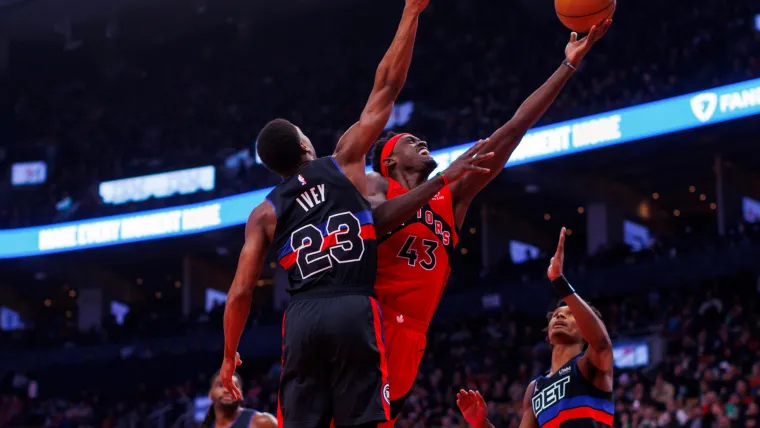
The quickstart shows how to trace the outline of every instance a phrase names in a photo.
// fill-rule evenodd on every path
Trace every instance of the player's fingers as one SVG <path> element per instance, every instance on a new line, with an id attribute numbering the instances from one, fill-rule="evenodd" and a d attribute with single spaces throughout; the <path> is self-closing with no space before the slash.
<path id="1" fill-rule="evenodd" d="M 482 401 L 484 401 L 483 397 L 482 396 L 478 390 L 476 393 L 478 399 Z"/>
<path id="2" fill-rule="evenodd" d="M 472 160 L 473 163 L 479 163 L 489 159 L 493 157 L 496 154 L 493 152 L 487 152 L 489 153 L 482 154 L 478 154 L 473 157 Z"/>
<path id="3" fill-rule="evenodd" d="M 472 165 L 471 165 L 466 169 L 471 172 L 486 174 L 490 173 L 492 171 L 488 168 L 480 167 Z"/>
<path id="4" fill-rule="evenodd" d="M 471 157 L 479 152 L 479 151 L 485 143 L 485 140 L 480 140 L 472 146 L 464 153 L 463 153 L 462 157 Z"/>
<path id="5" fill-rule="evenodd" d="M 576 42 L 578 38 L 578 34 L 575 32 L 571 32 L 570 39 L 570 43 L 572 43 Z"/>

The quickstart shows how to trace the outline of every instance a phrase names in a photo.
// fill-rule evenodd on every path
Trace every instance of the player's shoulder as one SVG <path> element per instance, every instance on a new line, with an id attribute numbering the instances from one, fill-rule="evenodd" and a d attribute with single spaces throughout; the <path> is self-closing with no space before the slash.
<path id="1" fill-rule="evenodd" d="M 266 231 L 271 229 L 273 230 L 277 222 L 276 208 L 273 202 L 268 198 L 252 210 L 246 223 L 246 236 L 255 229 L 265 230 Z"/>
<path id="2" fill-rule="evenodd" d="M 279 426 L 277 420 L 272 414 L 261 412 L 256 412 L 253 416 L 249 425 L 249 428 L 271 428 Z"/>

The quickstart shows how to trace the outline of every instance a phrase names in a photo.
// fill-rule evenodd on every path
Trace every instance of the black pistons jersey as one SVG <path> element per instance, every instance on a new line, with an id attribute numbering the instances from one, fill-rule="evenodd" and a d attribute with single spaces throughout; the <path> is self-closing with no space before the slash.
<path id="1" fill-rule="evenodd" d="M 613 393 L 601 391 L 597 388 L 579 372 L 577 365 L 578 358 L 584 354 L 579 354 L 564 365 L 555 373 L 550 376 L 541 376 L 536 379 L 532 396 L 532 408 L 540 428 L 584 428 L 611 427 L 613 423 L 614 413 Z"/>
<path id="2" fill-rule="evenodd" d="M 370 204 L 343 173 L 333 157 L 324 157 L 310 162 L 299 169 L 296 174 L 275 187 L 267 197 L 274 207 L 277 218 L 277 222 L 273 243 L 280 264 L 287 272 L 289 280 L 287 291 L 294 297 L 312 297 L 336 295 L 361 294 L 372 295 L 377 267 L 376 238 Z"/>
<path id="3" fill-rule="evenodd" d="M 249 427 L 254 416 L 258 413 L 254 410 L 250 409 L 242 409 L 238 416 L 233 423 L 229 428 L 247 428 Z M 215 428 L 215 423 L 212 423 L 211 427 Z"/>

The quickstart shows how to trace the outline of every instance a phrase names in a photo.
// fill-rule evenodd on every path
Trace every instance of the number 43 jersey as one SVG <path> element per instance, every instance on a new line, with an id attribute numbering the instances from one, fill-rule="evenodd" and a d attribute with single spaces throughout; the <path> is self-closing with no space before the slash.
<path id="1" fill-rule="evenodd" d="M 289 280 L 288 292 L 295 297 L 318 297 L 356 294 L 373 295 L 377 263 L 376 240 L 370 204 L 343 173 L 333 157 L 324 157 L 310 162 L 299 169 L 297 173 L 276 186 L 266 198 L 274 207 L 277 218 L 277 223 L 272 246 L 276 252 L 279 263 L 287 272 Z"/>
<path id="2" fill-rule="evenodd" d="M 378 267 L 375 291 L 384 313 L 409 326 L 416 324 L 419 330 L 425 330 L 433 316 L 450 274 L 450 255 L 457 245 L 458 239 L 454 217 L 452 195 L 449 185 L 445 187 L 411 218 L 387 235 L 378 238 Z M 389 187 L 386 196 L 389 199 L 402 195 L 408 191 L 396 181 L 389 178 Z"/>

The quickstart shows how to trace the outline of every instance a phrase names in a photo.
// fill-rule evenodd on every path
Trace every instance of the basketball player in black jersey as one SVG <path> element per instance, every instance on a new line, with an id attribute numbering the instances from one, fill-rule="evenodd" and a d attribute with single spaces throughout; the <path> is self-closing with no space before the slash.
<path id="1" fill-rule="evenodd" d="M 524 411 L 520 428 L 586 428 L 611 427 L 614 419 L 613 384 L 613 354 L 611 340 L 598 312 L 577 295 L 563 275 L 565 228 L 562 228 L 557 249 L 547 273 L 561 300 L 558 306 L 549 316 L 548 339 L 552 346 L 552 360 L 549 372 L 531 382 L 526 391 L 523 402 Z M 492 427 L 486 416 L 486 407 L 482 396 L 477 392 L 461 390 L 457 395 L 457 403 L 469 424 L 477 428 Z"/>
<path id="2" fill-rule="evenodd" d="M 389 395 L 381 315 L 373 294 L 377 260 L 375 237 L 399 225 L 420 208 L 448 182 L 456 181 L 468 172 L 489 173 L 478 164 L 494 154 L 476 154 L 482 147 L 482 142 L 456 160 L 442 175 L 405 195 L 372 208 L 367 200 L 366 154 L 389 120 L 395 100 L 404 84 L 410 63 L 419 15 L 429 0 L 408 0 L 396 35 L 377 70 L 372 91 L 359 121 L 342 136 L 332 156 L 318 159 L 310 141 L 294 124 L 282 119 L 274 120 L 264 127 L 258 137 L 257 152 L 266 165 L 284 179 L 251 214 L 246 225 L 246 239 L 241 252 L 236 274 L 228 294 L 224 317 L 225 349 L 220 378 L 223 384 L 236 400 L 242 395 L 233 381 L 234 370 L 241 362 L 236 350 L 250 309 L 252 293 L 269 248 L 273 248 L 281 265 L 288 273 L 288 288 L 292 300 L 283 317 L 283 348 L 278 413 L 278 424 L 287 428 L 328 427 L 333 421 L 336 427 L 373 426 L 389 418 Z"/>
<path id="3" fill-rule="evenodd" d="M 277 421 L 274 416 L 268 413 L 260 412 L 250 409 L 242 408 L 240 400 L 236 400 L 223 386 L 218 372 L 212 378 L 209 394 L 212 403 L 200 428 L 277 428 Z M 242 380 L 236 372 L 233 376 L 233 380 L 238 388 L 242 390 Z"/>

